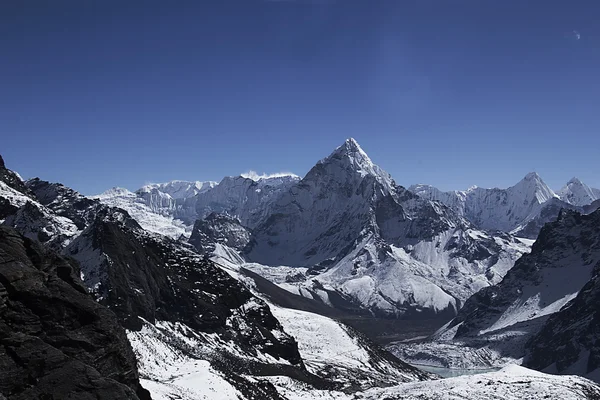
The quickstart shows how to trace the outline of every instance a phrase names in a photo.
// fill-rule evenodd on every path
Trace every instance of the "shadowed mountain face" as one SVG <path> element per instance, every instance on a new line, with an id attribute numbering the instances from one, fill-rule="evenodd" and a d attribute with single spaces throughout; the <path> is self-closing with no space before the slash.
<path id="1" fill-rule="evenodd" d="M 557 311 L 578 293 L 581 288 L 591 279 L 594 266 L 600 261 L 600 251 L 594 245 L 600 238 L 600 211 L 587 215 L 582 215 L 576 212 L 563 210 L 556 221 L 545 225 L 533 246 L 530 254 L 522 256 L 499 284 L 483 289 L 469 299 L 448 328 L 459 325 L 456 337 L 479 335 L 482 332 L 492 331 L 521 322 L 544 316 Z"/>
<path id="2" fill-rule="evenodd" d="M 553 373 L 581 375 L 600 382 L 600 261 L 596 261 L 592 279 L 585 285 L 574 299 L 558 312 L 551 316 L 540 331 L 527 343 L 529 354 L 524 364 L 528 367 Z M 600 251 L 600 235 L 589 232 L 589 252 Z"/>
<path id="3" fill-rule="evenodd" d="M 37 243 L 20 235 L 12 229 L 0 226 L 0 393 L 11 399 L 56 398 L 100 399 L 150 399 L 149 393 L 140 386 L 134 354 L 123 329 L 113 313 L 98 303 L 88 294 L 79 277 L 79 270 L 76 264 L 43 248 Z"/>

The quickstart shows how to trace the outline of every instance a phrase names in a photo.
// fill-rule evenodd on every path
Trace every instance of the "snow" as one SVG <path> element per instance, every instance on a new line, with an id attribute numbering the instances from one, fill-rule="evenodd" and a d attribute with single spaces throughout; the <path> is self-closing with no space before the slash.
<path id="1" fill-rule="evenodd" d="M 600 198 L 600 190 L 591 188 L 576 177 L 574 177 L 562 188 L 557 193 L 561 200 L 576 206 L 583 206 L 591 204 L 594 201 Z"/>
<path id="2" fill-rule="evenodd" d="M 487 189 L 474 186 L 465 191 L 457 191 L 443 192 L 432 186 L 420 184 L 411 186 L 409 190 L 421 197 L 431 200 L 439 201 L 456 211 L 460 215 L 466 218 L 479 228 L 490 230 L 500 230 L 506 232 L 512 232 L 517 229 L 521 229 L 530 221 L 536 218 L 542 210 L 544 204 L 558 196 L 548 187 L 537 173 L 533 172 L 528 174 L 515 185 L 506 189 L 493 188 Z"/>
<path id="3" fill-rule="evenodd" d="M 316 275 L 306 275 L 307 269 L 302 267 L 266 266 L 256 263 L 243 264 L 244 267 L 264 277 L 290 292 L 310 298 L 315 294 L 322 298 L 325 303 L 329 302 L 325 291 L 318 291 L 315 287 L 321 286 L 349 297 L 366 308 L 380 311 L 393 315 L 399 312 L 398 305 L 441 312 L 449 308 L 455 312 L 468 297 L 482 288 L 499 282 L 520 256 L 529 251 L 528 246 L 517 241 L 513 242 L 498 239 L 502 249 L 495 264 L 489 268 L 486 260 L 470 262 L 463 258 L 452 255 L 446 248 L 449 241 L 457 235 L 468 235 L 491 240 L 488 235 L 480 231 L 470 230 L 465 233 L 457 230 L 449 230 L 435 237 L 430 241 L 424 240 L 410 247 L 410 251 L 391 245 L 384 259 L 380 254 L 376 237 L 372 235 L 367 237 L 338 262 L 326 271 Z"/>
<path id="4" fill-rule="evenodd" d="M 0 180 L 0 196 L 8 200 L 10 204 L 16 207 L 20 207 L 24 205 L 28 202 L 33 202 L 33 200 L 27 196 L 7 185 L 7 184 Z"/>
<path id="5" fill-rule="evenodd" d="M 492 325 L 479 333 L 483 334 L 504 328 L 521 322 L 530 320 L 557 312 L 566 304 L 577 295 L 579 291 L 591 278 L 593 264 L 586 265 L 582 260 L 580 254 L 575 254 L 556 259 L 552 267 L 541 270 L 538 280 L 539 284 L 527 284 L 521 290 L 521 294 L 502 314 Z"/>
<path id="6" fill-rule="evenodd" d="M 600 394 L 600 389 L 591 382 L 583 378 L 574 376 L 558 376 L 545 374 L 515 365 L 510 365 L 497 372 L 492 372 L 470 376 L 463 376 L 432 381 L 408 383 L 385 389 L 372 389 L 356 396 L 356 399 L 369 400 L 377 400 L 385 398 L 398 400 L 403 399 L 433 399 L 456 400 L 460 399 L 483 400 L 542 399 L 586 399 Z"/>
<path id="7" fill-rule="evenodd" d="M 134 193 L 124 188 L 112 188 L 99 195 L 90 197 L 99 200 L 108 206 L 120 208 L 128 212 L 130 216 L 138 222 L 143 229 L 176 239 L 182 235 L 188 236 L 191 231 L 191 227 L 187 226 L 181 221 L 169 216 L 162 215 L 153 211 L 145 202 L 145 201 Z"/>
<path id="8" fill-rule="evenodd" d="M 40 234 L 49 239 L 45 242 L 58 249 L 62 248 L 67 245 L 77 237 L 81 232 L 74 223 L 70 219 L 57 215 L 51 210 L 29 197 L 24 195 L 0 181 L 0 197 L 4 198 L 13 206 L 20 209 L 16 213 L 7 217 L 2 223 L 14 227 L 25 236 L 35 240 L 39 240 Z M 28 203 L 32 208 L 25 207 Z"/>
<path id="9" fill-rule="evenodd" d="M 182 400 L 209 399 L 221 399 L 226 400 L 241 397 L 240 393 L 216 371 L 211 367 L 208 361 L 190 357 L 169 344 L 159 329 L 174 332 L 174 327 L 167 323 L 157 322 L 158 328 L 149 324 L 145 324 L 140 332 L 128 331 L 127 335 L 137 357 L 142 386 L 151 392 L 153 399 L 160 400 L 171 400 L 175 398 Z"/>
<path id="10" fill-rule="evenodd" d="M 173 180 L 173 181 L 162 183 L 156 183 L 148 184 L 139 189 L 137 192 L 151 192 L 154 188 L 165 194 L 167 194 L 174 199 L 183 199 L 188 198 L 209 190 L 218 184 L 217 182 L 211 181 L 191 181 Z"/>
<path id="11" fill-rule="evenodd" d="M 271 304 L 270 307 L 273 314 L 282 324 L 287 332 L 297 340 L 300 353 L 308 369 L 312 372 L 316 372 L 331 364 L 348 367 L 359 368 L 368 368 L 366 365 L 370 359 L 369 355 L 363 347 L 359 345 L 356 339 L 349 336 L 344 327 L 332 319 L 308 312 L 283 308 Z"/>
<path id="12" fill-rule="evenodd" d="M 290 175 L 265 177 L 257 181 L 241 176 L 223 178 L 219 184 L 207 191 L 198 194 L 195 199 L 195 210 L 199 218 L 203 218 L 214 212 L 225 213 L 238 218 L 244 227 L 253 228 L 266 219 L 270 214 L 272 203 L 293 184 L 299 181 L 298 177 Z"/>

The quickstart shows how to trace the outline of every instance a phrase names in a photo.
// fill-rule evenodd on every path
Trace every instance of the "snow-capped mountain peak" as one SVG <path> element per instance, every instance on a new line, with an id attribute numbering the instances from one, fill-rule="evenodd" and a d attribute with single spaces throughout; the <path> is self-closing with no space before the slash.
<path id="1" fill-rule="evenodd" d="M 303 182 L 318 181 L 322 178 L 327 177 L 326 179 L 334 181 L 339 184 L 352 182 L 357 183 L 361 181 L 368 176 L 374 177 L 376 181 L 383 185 L 388 192 L 393 191 L 395 184 L 392 178 L 388 173 L 372 162 L 368 155 L 360 146 L 355 139 L 349 137 L 342 145 L 338 147 L 327 157 L 319 161 L 308 173 L 303 180 Z"/>
<path id="2" fill-rule="evenodd" d="M 135 193 L 132 192 L 125 188 L 119 187 L 113 187 L 109 189 L 98 195 L 92 196 L 90 197 L 92 198 L 96 198 L 100 200 L 108 198 L 121 197 L 136 197 Z"/>
<path id="3" fill-rule="evenodd" d="M 155 189 L 170 196 L 174 199 L 185 199 L 206 191 L 217 185 L 217 182 L 211 181 L 201 182 L 203 181 L 192 181 L 174 180 L 169 182 L 145 185 L 136 192 L 141 193 L 145 193 L 150 192 Z"/>
<path id="4" fill-rule="evenodd" d="M 356 141 L 355 139 L 349 138 L 340 146 L 333 151 L 331 155 L 321 161 L 323 163 L 333 160 L 343 160 L 344 162 L 348 162 L 359 171 L 363 171 L 367 173 L 375 173 L 374 169 L 375 165 Z"/>
<path id="5" fill-rule="evenodd" d="M 540 204 L 544 203 L 554 197 L 558 197 L 542 179 L 536 172 L 530 172 L 518 183 L 514 187 L 509 188 L 513 193 L 523 195 L 525 200 L 530 201 L 535 199 Z"/>
<path id="6" fill-rule="evenodd" d="M 591 188 L 575 176 L 568 181 L 566 185 L 557 192 L 558 196 L 564 201 L 575 206 L 585 206 L 600 198 L 600 192 L 596 189 Z"/>
<path id="7" fill-rule="evenodd" d="M 535 226 L 527 226 L 534 220 L 539 221 L 552 219 L 562 206 L 570 206 L 560 200 L 536 172 L 530 172 L 515 185 L 505 189 L 495 188 L 489 189 L 473 186 L 465 191 L 453 191 L 443 192 L 433 186 L 421 184 L 410 186 L 410 191 L 425 199 L 440 201 L 471 222 L 480 229 L 499 230 L 516 233 L 529 237 L 534 237 L 540 229 Z M 547 208 L 542 219 L 538 218 L 544 208 Z M 552 209 L 546 207 L 552 205 Z"/>

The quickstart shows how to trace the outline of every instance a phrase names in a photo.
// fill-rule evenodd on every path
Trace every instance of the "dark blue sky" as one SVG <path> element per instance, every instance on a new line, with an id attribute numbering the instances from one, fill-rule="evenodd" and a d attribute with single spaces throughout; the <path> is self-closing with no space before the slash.
<path id="1" fill-rule="evenodd" d="M 530 171 L 535 170 L 555 189 L 575 175 L 594 187 L 600 187 L 600 2 L 596 0 L 413 0 L 328 0 L 74 1 L 0 1 L 0 151 L 8 165 L 26 177 L 36 176 L 66 184 L 86 194 L 94 194 L 116 185 L 134 189 L 146 183 L 176 179 L 216 180 L 251 169 L 260 172 L 292 171 L 302 175 L 348 137 L 355 137 L 373 160 L 393 175 L 399 184 L 429 183 L 444 189 L 464 189 L 471 185 L 504 187 L 515 183 Z"/>

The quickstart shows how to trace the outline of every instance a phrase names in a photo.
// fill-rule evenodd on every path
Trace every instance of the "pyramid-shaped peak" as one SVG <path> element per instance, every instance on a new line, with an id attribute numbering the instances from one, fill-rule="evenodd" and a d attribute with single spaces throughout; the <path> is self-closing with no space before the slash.
<path id="1" fill-rule="evenodd" d="M 545 202 L 552 198 L 557 197 L 557 196 L 536 172 L 530 172 L 516 185 L 510 189 L 514 192 L 518 192 L 526 198 L 534 197 L 540 204 Z"/>
<path id="2" fill-rule="evenodd" d="M 579 178 L 575 177 L 572 177 L 567 183 L 567 185 L 583 185 L 583 183 Z"/>
<path id="3" fill-rule="evenodd" d="M 524 180 L 541 180 L 541 178 L 537 172 L 530 172 L 525 176 Z"/>
<path id="4" fill-rule="evenodd" d="M 393 180 L 389 174 L 373 163 L 367 154 L 362 149 L 355 139 L 349 137 L 343 144 L 338 147 L 328 156 L 317 163 L 317 165 L 310 170 L 303 180 L 308 181 L 325 174 L 331 178 L 340 182 L 349 180 L 357 181 L 367 176 L 373 176 L 386 187 L 386 190 L 391 191 L 394 186 Z"/>
<path id="5" fill-rule="evenodd" d="M 349 138 L 340 146 L 335 149 L 331 154 L 331 155 L 321 161 L 321 163 L 328 163 L 330 162 L 341 163 L 345 165 L 352 165 L 356 169 L 363 170 L 372 173 L 379 173 L 373 170 L 379 170 L 379 168 L 375 166 L 369 157 L 360 146 L 356 140 L 352 138 Z"/>
<path id="6" fill-rule="evenodd" d="M 344 146 L 345 146 L 350 149 L 354 149 L 356 151 L 362 151 L 361 147 L 360 146 L 357 141 L 353 138 L 349 138 L 345 140 Z"/>
<path id="7" fill-rule="evenodd" d="M 335 154 L 344 154 L 349 155 L 360 154 L 363 158 L 370 159 L 354 138 L 347 138 L 345 142 L 334 151 L 332 155 Z"/>

